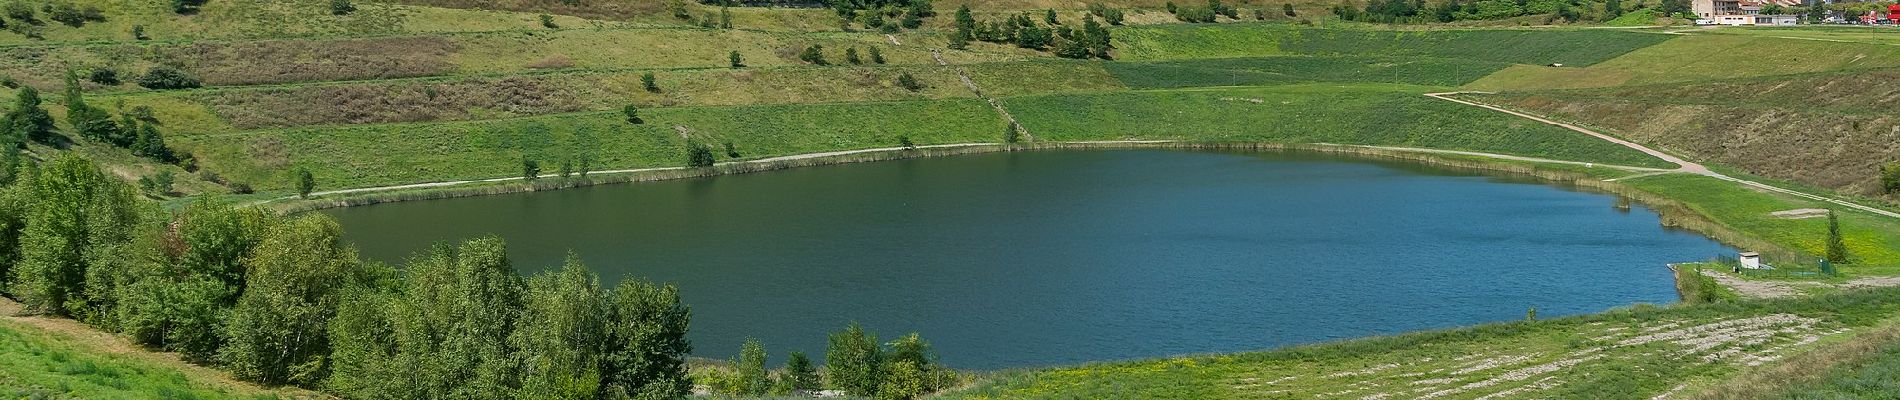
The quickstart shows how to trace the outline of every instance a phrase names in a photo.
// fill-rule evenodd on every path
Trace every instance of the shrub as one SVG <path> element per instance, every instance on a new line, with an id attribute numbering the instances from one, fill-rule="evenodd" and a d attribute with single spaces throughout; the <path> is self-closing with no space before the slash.
<path id="1" fill-rule="evenodd" d="M 333 15 L 347 15 L 353 13 L 357 9 L 350 0 L 331 0 L 329 4 L 330 10 Z"/>
<path id="2" fill-rule="evenodd" d="M 68 3 L 48 4 L 48 19 L 76 28 L 81 27 L 88 21 L 86 14 L 78 7 Z M 94 12 L 96 15 L 97 11 L 95 8 Z"/>
<path id="3" fill-rule="evenodd" d="M 337 222 L 322 214 L 307 215 L 272 227 L 263 235 L 244 262 L 247 268 L 243 293 L 234 304 L 222 330 L 226 342 L 217 357 L 237 378 L 269 384 L 292 384 L 314 386 L 324 378 L 330 349 L 327 331 L 329 320 L 334 317 L 341 293 L 348 287 L 359 285 L 367 277 L 360 265 L 356 252 L 342 237 L 342 228 Z"/>
<path id="4" fill-rule="evenodd" d="M 740 394 L 757 395 L 767 394 L 771 387 L 771 383 L 765 364 L 767 355 L 762 342 L 754 338 L 748 338 L 743 345 L 736 364 L 738 370 L 739 388 Z"/>
<path id="5" fill-rule="evenodd" d="M 809 391 L 818 389 L 821 383 L 820 378 L 814 366 L 808 357 L 802 352 L 791 352 L 782 379 L 792 391 Z"/>
<path id="6" fill-rule="evenodd" d="M 860 65 L 863 63 L 861 58 L 860 58 L 856 48 L 852 47 L 853 48 L 847 48 L 845 52 L 845 60 L 849 63 L 855 65 Z"/>
<path id="7" fill-rule="evenodd" d="M 31 5 L 24 1 L 15 0 L 5 5 L 4 9 L 6 17 L 11 19 L 24 25 L 36 25 L 40 23 Z"/>
<path id="8" fill-rule="evenodd" d="M 144 75 L 139 78 L 138 84 L 143 87 L 158 90 L 195 88 L 200 87 L 201 83 L 198 79 L 177 68 L 165 65 L 151 67 Z"/>
<path id="9" fill-rule="evenodd" d="M 642 73 L 641 80 L 644 89 L 649 92 L 656 93 L 661 91 L 660 87 L 657 85 L 654 73 L 650 72 Z"/>
<path id="10" fill-rule="evenodd" d="M 18 89 L 22 86 L 16 79 L 10 76 L 0 76 L 0 87 L 4 87 L 10 89 Z"/>
<path id="11" fill-rule="evenodd" d="M 637 125 L 644 123 L 643 119 L 639 117 L 637 105 L 629 104 L 624 106 L 622 110 L 628 123 Z"/>
<path id="12" fill-rule="evenodd" d="M 916 92 L 921 90 L 925 87 L 909 73 L 905 72 L 900 74 L 897 80 L 898 84 L 905 89 L 912 92 Z"/>
<path id="13" fill-rule="evenodd" d="M 1297 14 L 1294 8 L 1290 3 L 1285 3 L 1287 4 L 1283 4 L 1283 14 L 1288 17 L 1297 17 Z"/>
<path id="14" fill-rule="evenodd" d="M 14 106 L 0 120 L 7 123 L 6 129 L 14 136 L 44 143 L 51 143 L 58 139 L 54 131 L 54 120 L 48 112 L 41 107 L 41 100 L 38 90 L 30 86 L 24 86 L 17 92 Z"/>
<path id="15" fill-rule="evenodd" d="M 109 68 L 102 67 L 91 70 L 88 76 L 88 80 L 98 84 L 110 86 L 115 86 L 122 83 L 119 78 L 116 70 Z"/>
<path id="16" fill-rule="evenodd" d="M 744 67 L 743 61 L 740 53 L 736 51 L 731 51 L 729 54 L 729 64 L 731 68 L 740 68 Z"/>
<path id="17" fill-rule="evenodd" d="M 813 44 L 804 49 L 799 55 L 799 60 L 816 65 L 828 65 L 824 57 L 822 45 Z"/>
<path id="18" fill-rule="evenodd" d="M 687 147 L 687 167 L 699 168 L 710 167 L 715 164 L 715 158 L 711 148 L 702 143 L 696 142 L 690 142 Z"/>
<path id="19" fill-rule="evenodd" d="M 146 35 L 144 25 L 134 25 L 132 28 L 131 33 L 134 39 L 140 41 L 149 40 L 150 38 Z"/>
<path id="20" fill-rule="evenodd" d="M 1884 193 L 1889 194 L 1900 194 L 1900 162 L 1892 162 L 1881 167 L 1881 182 Z"/>
<path id="21" fill-rule="evenodd" d="M 877 46 L 870 46 L 868 50 L 871 61 L 876 64 L 885 64 L 886 60 Z"/>
<path id="22" fill-rule="evenodd" d="M 539 17 L 540 24 L 544 27 L 550 29 L 558 29 L 559 27 L 554 20 L 553 16 L 548 14 L 540 14 Z"/>
<path id="23" fill-rule="evenodd" d="M 1850 256 L 1844 243 L 1837 216 L 1838 212 L 1829 209 L 1828 216 L 1828 227 L 1825 254 L 1826 261 L 1837 264 L 1844 264 L 1850 262 Z"/>
<path id="24" fill-rule="evenodd" d="M 314 189 L 316 184 L 314 176 L 307 168 L 298 167 L 294 172 L 294 181 L 297 192 L 300 198 L 308 198 Z"/>
<path id="25" fill-rule="evenodd" d="M 898 143 L 900 147 L 907 149 L 915 149 L 916 145 L 908 135 L 900 135 L 898 139 Z"/>
<path id="26" fill-rule="evenodd" d="M 530 159 L 523 159 L 521 164 L 522 170 L 522 177 L 524 180 L 532 182 L 538 179 L 541 172 L 541 168 L 538 161 Z"/>
<path id="27" fill-rule="evenodd" d="M 254 189 L 249 184 L 241 182 L 232 182 L 227 185 L 227 187 L 232 194 L 250 194 L 254 193 Z"/>
<path id="28" fill-rule="evenodd" d="M 207 0 L 172 0 L 172 6 L 175 13 L 180 14 L 193 14 L 199 11 L 199 10 Z"/>
<path id="29" fill-rule="evenodd" d="M 735 145 L 729 140 L 723 142 L 723 146 L 725 154 L 729 158 L 737 158 L 741 157 L 741 153 L 737 152 Z"/>

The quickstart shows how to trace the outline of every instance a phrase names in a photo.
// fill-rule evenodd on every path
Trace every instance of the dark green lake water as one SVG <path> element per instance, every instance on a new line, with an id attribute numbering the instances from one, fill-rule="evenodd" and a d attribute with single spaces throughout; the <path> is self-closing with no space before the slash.
<path id="1" fill-rule="evenodd" d="M 806 168 L 762 173 L 534 193 L 388 204 L 331 210 L 366 257 L 395 262 L 433 243 L 496 233 L 506 239 L 518 268 L 529 274 L 555 266 L 572 249 L 610 284 L 629 275 L 676 283 L 693 310 L 692 336 L 698 357 L 730 358 L 746 336 L 761 338 L 777 363 L 791 349 L 822 356 L 828 333 L 856 320 L 886 339 L 920 331 L 951 367 L 985 369 L 1243 350 L 1522 318 L 1531 306 L 1542 316 L 1588 313 L 1640 302 L 1667 303 L 1677 300 L 1667 263 L 1706 259 L 1732 250 L 1699 235 L 1665 230 L 1649 210 L 1618 211 L 1613 196 L 1416 166 L 1341 159 L 1314 155 L 1124 150 L 1007 153 Z"/>

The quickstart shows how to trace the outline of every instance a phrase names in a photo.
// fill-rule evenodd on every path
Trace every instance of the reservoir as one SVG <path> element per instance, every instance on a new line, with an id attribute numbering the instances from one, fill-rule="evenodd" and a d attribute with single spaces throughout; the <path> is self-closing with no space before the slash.
<path id="1" fill-rule="evenodd" d="M 1213 352 L 1230 352 L 1524 318 L 1531 307 L 1542 317 L 1589 313 L 1637 303 L 1676 302 L 1669 263 L 1702 260 L 1734 251 L 1705 237 L 1660 227 L 1658 214 L 1643 208 L 1617 209 L 1615 197 L 1533 182 L 1421 166 L 1301 153 L 1249 153 L 1154 150 L 1079 150 L 1000 153 L 805 168 L 693 179 L 344 208 L 322 211 L 339 219 L 365 258 L 396 263 L 434 243 L 494 234 L 506 239 L 514 264 L 526 275 L 557 267 L 569 252 L 577 253 L 607 286 L 635 276 L 676 284 L 691 310 L 694 356 L 730 359 L 747 336 L 762 339 L 776 368 L 788 351 L 804 351 L 821 363 L 827 335 L 856 320 L 885 341 L 919 331 L 949 367 L 999 369 Z"/>

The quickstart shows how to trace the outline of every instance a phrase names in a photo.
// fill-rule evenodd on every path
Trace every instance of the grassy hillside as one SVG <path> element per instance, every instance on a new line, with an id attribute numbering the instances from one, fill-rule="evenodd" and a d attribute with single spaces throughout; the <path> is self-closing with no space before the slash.
<path id="1" fill-rule="evenodd" d="M 1781 38 L 1755 35 L 1730 35 L 1694 33 L 1635 50 L 1595 64 L 1569 63 L 1564 67 L 1536 66 L 1541 64 L 1514 66 L 1472 83 L 1467 88 L 1478 90 L 1518 90 L 1604 87 L 1698 81 L 1717 81 L 1727 79 L 1900 66 L 1900 54 L 1890 45 Z"/>
<path id="2" fill-rule="evenodd" d="M 1288 348 L 1261 352 L 1108 363 L 1008 373 L 976 388 L 952 394 L 950 398 L 1027 398 L 1034 399 L 1118 397 L 1159 398 L 1487 398 L 1646 399 L 1665 393 L 1691 392 L 1748 369 L 1836 342 L 1888 320 L 1900 309 L 1900 289 L 1883 289 L 1795 300 L 1761 301 L 1664 308 L 1642 306 L 1594 315 L 1533 322 L 1518 322 Z"/>
<path id="3" fill-rule="evenodd" d="M 1886 69 L 1868 71 L 1710 82 L 1691 85 L 1661 85 L 1589 90 L 1516 92 L 1473 98 L 1603 128 L 1638 141 L 1660 146 L 1690 157 L 1738 167 L 1748 172 L 1856 194 L 1878 194 L 1878 167 L 1900 155 L 1900 122 L 1892 118 L 1891 100 L 1897 92 L 1890 83 L 1900 77 L 1900 70 Z"/>
<path id="4" fill-rule="evenodd" d="M 1237 88 L 1056 95 L 1005 99 L 1006 106 L 1041 140 L 1167 139 L 1209 141 L 1255 141 L 1409 146 L 1517 154 L 1548 158 L 1656 167 L 1674 166 L 1636 151 L 1569 131 L 1505 115 L 1419 96 L 1425 88 L 1393 85 L 1347 84 L 1314 84 L 1264 88 Z"/>
<path id="5" fill-rule="evenodd" d="M 1607 30 L 1403 30 L 1303 27 L 1287 24 L 1245 24 L 1232 26 L 1176 25 L 1132 27 L 1115 30 L 1121 59 L 1134 61 L 1191 58 L 1228 58 L 1287 54 L 1431 57 L 1493 62 L 1540 65 L 1558 63 L 1575 66 L 1586 66 L 1671 39 L 1669 35 Z"/>
<path id="6" fill-rule="evenodd" d="M 1107 68 L 1114 77 L 1130 88 L 1143 89 L 1206 86 L 1258 86 L 1317 81 L 1397 83 L 1430 86 L 1459 86 L 1490 74 L 1509 65 L 1505 63 L 1446 59 L 1404 57 L 1325 56 L 1280 56 L 1221 59 L 1203 59 L 1170 61 L 1106 63 Z"/>
<path id="7" fill-rule="evenodd" d="M 0 397 L 14 399 L 249 399 L 326 398 L 318 394 L 296 389 L 270 390 L 232 380 L 221 372 L 184 363 L 172 355 L 148 353 L 135 348 L 124 340 L 91 330 L 74 321 L 29 317 L 0 317 Z M 9 315 L 18 312 L 19 304 L 0 298 L 0 309 Z"/>
<path id="8" fill-rule="evenodd" d="M 1815 263 L 1825 252 L 1827 225 L 1825 218 L 1793 219 L 1775 216 L 1773 212 L 1803 209 L 1829 209 L 1829 204 L 1779 195 L 1771 195 L 1712 178 L 1686 174 L 1672 174 L 1628 179 L 1621 182 L 1642 190 L 1686 203 L 1692 209 L 1729 228 L 1793 251 L 1807 263 Z M 1842 266 L 1839 271 L 1856 276 L 1880 276 L 1900 274 L 1900 220 L 1844 209 L 1840 215 L 1843 238 L 1853 262 Z"/>

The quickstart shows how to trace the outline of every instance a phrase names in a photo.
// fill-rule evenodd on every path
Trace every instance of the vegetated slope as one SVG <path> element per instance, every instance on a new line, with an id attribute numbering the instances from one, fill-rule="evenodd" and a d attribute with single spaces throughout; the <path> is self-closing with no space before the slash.
<path id="1" fill-rule="evenodd" d="M 120 339 L 70 320 L 33 317 L 0 317 L 0 397 L 12 399 L 137 399 L 142 398 L 211 399 L 318 398 L 322 396 L 300 390 L 267 390 L 230 380 L 223 372 L 184 363 L 173 356 L 145 352 Z M 18 312 L 19 304 L 0 298 L 0 307 L 8 314 Z M 18 322 L 22 319 L 40 321 L 42 326 Z M 57 326 L 68 331 L 49 331 L 44 326 Z"/>
<path id="2" fill-rule="evenodd" d="M 522 160 L 538 160 L 550 174 L 562 163 L 591 159 L 591 170 L 684 166 L 688 140 L 719 147 L 730 140 L 744 157 L 752 158 L 838 150 L 897 146 L 903 135 L 918 144 L 1000 141 L 1005 124 L 986 103 L 973 99 L 800 105 L 654 108 L 640 111 L 644 124 L 629 124 L 620 111 L 467 122 L 372 125 L 259 131 L 179 138 L 176 145 L 197 154 L 201 164 L 229 179 L 271 189 L 290 187 L 290 168 L 306 167 L 318 176 L 324 189 L 450 180 L 521 176 Z"/>
<path id="3" fill-rule="evenodd" d="M 235 132 L 239 130 L 349 124 L 475 120 L 616 109 L 632 103 L 641 107 L 821 103 L 912 100 L 974 96 L 948 68 L 918 65 L 910 66 L 859 67 L 708 69 L 656 71 L 585 72 L 371 81 L 330 84 L 151 93 L 111 98 L 110 103 L 124 102 L 127 107 L 150 107 L 159 119 L 179 136 Z M 922 87 L 913 93 L 897 83 L 901 74 L 910 74 Z M 656 92 L 644 88 L 642 75 L 652 73 L 660 90 Z"/>
<path id="4" fill-rule="evenodd" d="M 1424 97 L 1419 87 L 1364 84 L 1313 84 L 1272 87 L 1142 91 L 1114 93 L 1052 95 L 1005 99 L 1005 103 L 1024 126 L 1042 140 L 1167 139 L 1205 141 L 1254 141 L 1409 146 L 1501 153 L 1537 157 L 1664 168 L 1675 166 L 1634 150 L 1563 129 L 1481 109 Z"/>
<path id="5" fill-rule="evenodd" d="M 974 389 L 952 394 L 948 398 L 1257 398 L 1277 396 L 1343 398 L 1437 398 L 1460 399 L 1503 397 L 1582 399 L 1646 399 L 1700 383 L 1719 381 L 1742 370 L 1813 348 L 1815 342 L 1890 321 L 1900 306 L 1900 289 L 1887 288 L 1791 300 L 1756 301 L 1662 308 L 1642 306 L 1592 315 L 1533 322 L 1516 322 L 1237 354 L 1106 363 L 1005 374 Z"/>
<path id="6" fill-rule="evenodd" d="M 1760 36 L 1828 41 L 1842 41 L 1875 44 L 1900 45 L 1900 31 L 1877 29 L 1868 29 L 1858 26 L 1842 26 L 1809 25 L 1796 27 L 1735 27 L 1699 32 L 1715 34 Z"/>
<path id="7" fill-rule="evenodd" d="M 1900 48 L 1888 45 L 1738 35 L 1690 34 L 1633 51 L 1586 68 L 1572 68 L 1582 63 L 1558 67 L 1522 65 L 1510 67 L 1466 86 L 1470 89 L 1496 91 L 1603 87 L 1730 79 L 1778 75 L 1900 66 Z"/>
<path id="8" fill-rule="evenodd" d="M 1687 84 L 1570 91 L 1513 92 L 1473 97 L 1480 100 L 1609 129 L 1618 135 L 1678 152 L 1690 158 L 1738 167 L 1753 174 L 1788 180 L 1855 194 L 1878 195 L 1879 166 L 1900 158 L 1900 122 L 1891 109 L 1900 92 L 1891 83 L 1900 80 L 1900 69 L 1877 70 L 1728 81 L 1710 81 Z"/>
<path id="9" fill-rule="evenodd" d="M 147 38 L 157 41 L 276 38 L 286 37 L 396 35 L 421 33 L 545 29 L 535 14 L 406 6 L 368 1 L 354 1 L 355 11 L 346 15 L 337 15 L 332 12 L 330 0 L 209 0 L 195 14 L 181 15 L 175 12 L 170 1 L 70 0 L 62 2 L 97 8 L 106 20 L 89 22 L 77 27 L 49 22 L 34 28 L 43 39 L 34 39 L 13 31 L 0 30 L 0 45 L 39 45 L 48 43 L 133 40 L 133 27 L 141 27 Z M 558 15 L 554 20 L 560 26 L 595 26 L 601 22 Z M 41 12 L 38 19 L 48 18 Z"/>
<path id="10" fill-rule="evenodd" d="M 1286 24 L 1233 24 L 1229 25 L 1169 25 L 1120 28 L 1114 31 L 1120 59 L 1129 61 L 1193 58 L 1228 58 L 1288 54 L 1434 57 L 1508 63 L 1541 65 L 1555 63 L 1578 66 L 1589 65 L 1668 40 L 1672 36 L 1650 33 L 1604 30 L 1396 30 L 1341 28 L 1309 28 Z"/>
<path id="11" fill-rule="evenodd" d="M 1167 88 L 1202 86 L 1254 86 L 1319 81 L 1399 83 L 1432 86 L 1458 86 L 1483 77 L 1509 65 L 1507 63 L 1415 57 L 1319 56 L 1276 56 L 1224 59 L 1203 59 L 1143 62 L 1116 62 L 1104 64 L 1114 77 L 1128 87 L 1138 89 Z"/>
<path id="12" fill-rule="evenodd" d="M 1751 251 L 1761 251 L 1784 270 L 1797 268 L 1793 261 L 1812 267 L 1825 252 L 1827 233 L 1827 218 L 1806 218 L 1794 219 L 1775 216 L 1774 212 L 1804 209 L 1828 209 L 1831 204 L 1758 191 L 1716 178 L 1687 174 L 1670 174 L 1622 180 L 1618 182 L 1682 203 L 1718 224 L 1748 237 L 1795 253 L 1781 255 L 1779 249 L 1758 248 L 1745 239 L 1717 237 Z M 1900 274 L 1900 221 L 1850 209 L 1839 209 L 1839 222 L 1851 262 L 1837 266 L 1838 271 L 1849 276 L 1888 276 Z M 1665 219 L 1665 224 L 1697 228 L 1702 222 Z"/>

